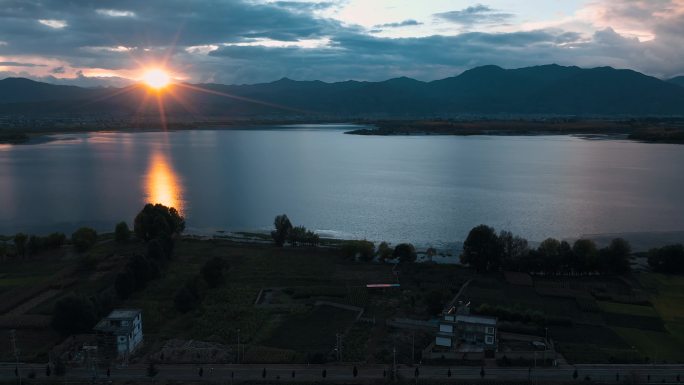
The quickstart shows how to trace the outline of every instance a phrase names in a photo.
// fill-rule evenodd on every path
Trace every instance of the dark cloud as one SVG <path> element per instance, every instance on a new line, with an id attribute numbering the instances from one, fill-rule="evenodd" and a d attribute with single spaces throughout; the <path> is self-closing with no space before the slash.
<path id="1" fill-rule="evenodd" d="M 409 26 L 416 26 L 424 24 L 422 23 L 412 19 L 408 19 L 403 21 L 399 22 L 388 23 L 375 25 L 374 28 L 378 29 L 387 28 L 397 28 Z"/>
<path id="2" fill-rule="evenodd" d="M 480 24 L 498 24 L 506 22 L 514 16 L 514 14 L 502 12 L 481 4 L 478 4 L 461 10 L 440 13 L 434 14 L 435 17 L 455 23 L 467 27 Z"/>
<path id="3" fill-rule="evenodd" d="M 11 67 L 42 67 L 47 66 L 43 64 L 27 63 L 18 62 L 10 61 L 0 61 L 0 66 Z"/>

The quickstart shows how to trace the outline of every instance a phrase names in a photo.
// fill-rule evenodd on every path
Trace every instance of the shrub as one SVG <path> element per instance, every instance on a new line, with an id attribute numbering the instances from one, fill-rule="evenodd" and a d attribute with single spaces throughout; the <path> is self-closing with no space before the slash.
<path id="1" fill-rule="evenodd" d="M 51 326 L 62 335 L 69 335 L 79 333 L 89 332 L 95 324 L 97 320 L 96 310 L 92 302 L 88 299 L 84 297 L 70 296 L 62 299 L 56 303 Z"/>
<path id="2" fill-rule="evenodd" d="M 75 248 L 79 252 L 83 252 L 89 249 L 94 246 L 97 240 L 97 233 L 94 229 L 86 227 L 82 227 L 74 232 L 72 235 L 72 242 Z"/>
<path id="3" fill-rule="evenodd" d="M 115 241 L 120 242 L 125 242 L 129 240 L 130 238 L 130 230 L 126 222 L 124 221 L 123 221 L 118 223 L 115 227 Z"/>

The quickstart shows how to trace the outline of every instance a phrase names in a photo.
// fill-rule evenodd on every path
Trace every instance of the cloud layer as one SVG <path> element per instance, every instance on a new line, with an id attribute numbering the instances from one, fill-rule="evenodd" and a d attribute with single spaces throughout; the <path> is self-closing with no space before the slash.
<path id="1" fill-rule="evenodd" d="M 661 78 L 684 74 L 684 0 L 605 0 L 588 2 L 571 15 L 534 24 L 524 22 L 525 15 L 476 3 L 464 8 L 434 13 L 430 19 L 409 19 L 378 23 L 371 29 L 335 19 L 335 10 L 344 6 L 345 1 L 279 1 L 147 0 L 143 2 L 131 0 L 70 0 L 0 0 L 0 76 L 25 76 L 57 82 L 93 85 L 120 84 L 135 78 L 141 67 L 164 61 L 182 79 L 195 82 L 247 83 L 270 81 L 283 77 L 337 81 L 350 79 L 379 80 L 397 76 L 408 76 L 429 80 L 454 75 L 476 65 L 495 64 L 508 68 L 551 63 L 585 66 L 607 65 L 638 70 Z M 415 36 L 396 37 L 377 34 L 382 31 L 416 31 Z M 456 26 L 456 32 L 445 26 Z"/>

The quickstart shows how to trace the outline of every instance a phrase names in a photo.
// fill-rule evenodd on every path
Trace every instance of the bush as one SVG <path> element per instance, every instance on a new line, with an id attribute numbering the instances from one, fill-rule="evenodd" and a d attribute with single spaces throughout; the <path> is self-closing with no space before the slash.
<path id="1" fill-rule="evenodd" d="M 115 241 L 120 242 L 125 242 L 129 240 L 130 238 L 130 230 L 126 222 L 122 221 L 115 226 Z"/>
<path id="2" fill-rule="evenodd" d="M 675 244 L 652 249 L 648 252 L 648 263 L 654 271 L 669 274 L 679 274 L 684 273 L 684 246 L 681 244 Z"/>
<path id="3" fill-rule="evenodd" d="M 174 304 L 176 309 L 181 313 L 186 313 L 195 309 L 199 306 L 200 300 L 196 294 L 192 290 L 186 286 L 182 286 L 177 292 L 174 298 Z"/>
<path id="4" fill-rule="evenodd" d="M 209 288 L 215 288 L 219 286 L 224 282 L 224 278 L 223 271 L 225 269 L 226 265 L 225 261 L 219 257 L 215 257 L 205 263 L 201 269 L 201 273 Z"/>
<path id="5" fill-rule="evenodd" d="M 97 317 L 95 308 L 92 302 L 87 298 L 75 296 L 69 296 L 60 300 L 56 303 L 51 326 L 62 335 L 68 335 L 89 332 L 97 321 Z"/>
<path id="6" fill-rule="evenodd" d="M 417 257 L 415 248 L 412 244 L 408 243 L 401 243 L 396 246 L 393 253 L 393 258 L 398 258 L 400 262 L 407 263 L 411 263 L 415 262 Z"/>
<path id="7" fill-rule="evenodd" d="M 117 274 L 115 281 L 115 288 L 117 295 L 120 299 L 128 299 L 132 295 L 136 288 L 135 277 L 133 273 L 129 271 L 124 271 L 124 272 Z"/>
<path id="8" fill-rule="evenodd" d="M 75 248 L 79 252 L 83 252 L 89 249 L 94 246 L 97 240 L 97 233 L 94 229 L 86 227 L 82 227 L 74 232 L 72 235 L 72 242 Z"/>
<path id="9" fill-rule="evenodd" d="M 358 257 L 361 261 L 370 261 L 373 259 L 375 252 L 375 248 L 374 243 L 366 240 L 350 240 L 343 243 L 341 247 L 341 251 L 345 259 L 353 260 Z"/>

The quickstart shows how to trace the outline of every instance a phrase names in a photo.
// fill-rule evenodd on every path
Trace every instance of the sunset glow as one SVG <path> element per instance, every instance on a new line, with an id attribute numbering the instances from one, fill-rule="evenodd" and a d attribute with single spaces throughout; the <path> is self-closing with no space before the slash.
<path id="1" fill-rule="evenodd" d="M 183 211 L 182 188 L 178 176 L 172 167 L 167 156 L 160 151 L 155 151 L 151 154 L 150 161 L 145 183 L 146 195 L 146 202 L 156 203 L 160 203 L 166 206 L 176 208 L 182 215 Z"/>
<path id="2" fill-rule="evenodd" d="M 158 90 L 168 86 L 171 81 L 171 77 L 165 70 L 161 69 L 151 69 L 146 71 L 142 76 L 142 81 L 149 87 Z"/>

